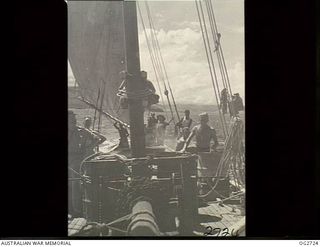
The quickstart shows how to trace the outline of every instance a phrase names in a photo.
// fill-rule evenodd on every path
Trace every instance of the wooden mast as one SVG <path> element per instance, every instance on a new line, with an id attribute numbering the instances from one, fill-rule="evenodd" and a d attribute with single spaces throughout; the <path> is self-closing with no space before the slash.
<path id="1" fill-rule="evenodd" d="M 126 66 L 126 70 L 129 75 L 127 81 L 126 90 L 131 94 L 137 94 L 143 90 L 143 86 L 141 82 L 140 69 L 139 50 L 138 31 L 137 20 L 136 1 L 124 1 L 123 6 L 125 42 Z M 130 98 L 130 96 L 128 100 L 129 106 L 130 136 L 131 146 L 131 151 L 132 157 L 141 157 L 145 156 L 144 112 L 141 98 Z"/>

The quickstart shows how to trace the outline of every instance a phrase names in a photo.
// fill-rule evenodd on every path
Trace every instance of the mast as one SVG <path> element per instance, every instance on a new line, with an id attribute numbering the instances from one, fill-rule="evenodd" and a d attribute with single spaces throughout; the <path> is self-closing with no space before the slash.
<path id="1" fill-rule="evenodd" d="M 127 79 L 127 83 L 126 88 L 130 95 L 136 95 L 143 90 L 141 81 L 140 70 L 139 49 L 137 20 L 136 3 L 135 1 L 124 1 L 123 3 L 125 43 L 126 65 L 126 71 L 131 75 Z M 145 152 L 144 113 L 144 109 L 142 103 L 142 99 L 138 97 L 134 98 L 128 98 L 129 111 L 130 131 L 131 151 L 132 157 L 141 157 L 145 156 Z M 139 174 L 136 175 L 141 175 L 140 171 Z"/>

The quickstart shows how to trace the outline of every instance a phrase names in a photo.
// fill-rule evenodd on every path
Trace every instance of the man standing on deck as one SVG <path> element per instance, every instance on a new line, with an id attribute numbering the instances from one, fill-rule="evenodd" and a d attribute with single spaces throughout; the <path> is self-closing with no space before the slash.
<path id="1" fill-rule="evenodd" d="M 156 117 L 155 118 L 155 113 L 151 113 L 151 115 L 148 120 L 149 122 L 150 120 L 150 125 L 153 127 L 155 127 L 158 121 Z"/>
<path id="2" fill-rule="evenodd" d="M 89 131 L 77 126 L 77 121 L 75 115 L 73 111 L 69 110 L 68 113 L 68 158 L 69 178 L 73 179 L 77 179 L 81 177 L 80 173 L 80 166 L 82 162 L 85 157 L 85 151 L 84 147 L 85 139 L 89 139 L 93 142 L 97 137 Z M 68 201 L 68 212 L 75 217 L 81 216 L 82 212 L 82 202 L 80 184 L 79 180 L 74 180 L 69 182 Z"/>
<path id="3" fill-rule="evenodd" d="M 191 133 L 189 128 L 188 127 L 184 127 L 182 130 L 181 135 L 182 136 L 178 138 L 176 147 L 176 151 L 179 151 L 184 148 L 184 146 L 190 134 Z"/>
<path id="4" fill-rule="evenodd" d="M 87 157 L 95 153 L 95 149 L 107 139 L 103 136 L 103 135 L 98 132 L 91 129 L 92 123 L 92 118 L 90 117 L 86 117 L 84 121 L 84 129 L 83 134 L 84 138 L 83 143 L 85 151 L 85 157 Z M 93 134 L 94 136 L 91 135 Z"/>
<path id="5" fill-rule="evenodd" d="M 208 124 L 209 120 L 209 117 L 207 113 L 202 113 L 199 115 L 200 119 L 200 124 L 195 126 L 191 131 L 190 135 L 189 135 L 183 148 L 181 151 L 184 152 L 187 148 L 190 143 L 192 138 L 195 136 L 196 138 L 196 146 L 197 152 L 210 152 L 210 148 L 211 140 L 213 140 L 214 141 L 213 150 L 218 146 L 218 142 L 215 129 L 211 128 Z"/>
<path id="6" fill-rule="evenodd" d="M 222 113 L 225 114 L 227 113 L 229 101 L 229 96 L 228 91 L 225 87 L 221 92 L 220 101 L 220 108 L 222 108 Z"/>
<path id="7" fill-rule="evenodd" d="M 235 93 L 234 96 L 233 104 L 235 115 L 236 117 L 239 113 L 239 111 L 243 111 L 244 109 L 243 101 L 239 94 L 240 93 Z"/>
<path id="8" fill-rule="evenodd" d="M 149 146 L 153 146 L 155 144 L 156 138 L 156 126 L 158 121 L 156 117 L 155 118 L 155 113 L 151 113 L 151 116 L 148 117 L 146 126 L 145 127 L 145 135 L 146 145 Z"/>
<path id="9" fill-rule="evenodd" d="M 166 128 L 169 124 L 168 122 L 165 122 L 166 118 L 162 115 L 159 115 L 157 116 L 158 122 L 156 126 L 156 144 L 159 145 L 164 145 L 165 136 Z"/>
<path id="10" fill-rule="evenodd" d="M 190 117 L 190 110 L 186 109 L 184 113 L 185 113 L 185 116 L 181 119 L 180 120 L 176 125 L 176 129 L 177 127 L 179 131 L 178 130 L 179 135 L 178 136 L 178 140 L 181 137 L 183 128 L 184 128 L 188 127 L 187 128 L 191 129 L 191 126 L 193 121 Z"/>
<path id="11" fill-rule="evenodd" d="M 114 125 L 114 127 L 118 130 L 120 138 L 119 137 L 119 142 L 118 147 L 121 148 L 129 148 L 128 138 L 129 134 L 127 130 L 123 125 L 124 124 L 118 123 L 120 122 L 115 122 Z"/>

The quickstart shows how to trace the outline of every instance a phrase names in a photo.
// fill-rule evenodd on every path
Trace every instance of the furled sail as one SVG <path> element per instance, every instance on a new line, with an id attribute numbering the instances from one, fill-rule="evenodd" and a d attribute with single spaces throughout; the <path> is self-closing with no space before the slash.
<path id="1" fill-rule="evenodd" d="M 125 122 L 128 122 L 127 116 L 128 114 L 126 110 L 120 108 L 119 99 L 117 95 L 118 90 L 121 80 L 119 73 L 125 69 L 124 29 L 123 20 L 123 1 L 68 1 L 68 58 L 75 78 L 80 88 L 81 95 L 87 100 L 95 104 L 99 96 L 98 108 L 102 102 L 102 109 L 107 112 Z"/>

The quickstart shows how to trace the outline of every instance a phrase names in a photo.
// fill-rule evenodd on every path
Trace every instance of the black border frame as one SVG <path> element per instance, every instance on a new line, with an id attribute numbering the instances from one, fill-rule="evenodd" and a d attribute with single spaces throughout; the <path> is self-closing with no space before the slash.
<path id="1" fill-rule="evenodd" d="M 319 237 L 320 188 L 319 181 L 319 141 L 315 139 L 319 129 L 319 96 L 319 25 L 319 2 L 298 0 L 268 1 L 245 0 L 246 92 L 247 202 L 247 226 L 245 239 L 310 239 Z M 3 228 L 0 232 L 2 239 L 67 239 L 67 60 L 67 11 L 65 2 L 61 0 L 48 2 L 15 2 L 13 11 L 14 17 L 14 67 L 12 73 L 15 79 L 12 88 L 5 89 L 9 97 L 5 101 L 4 107 L 10 109 L 4 131 L 9 134 L 4 157 L 8 158 L 2 165 L 1 193 L 4 199 L 1 203 L 2 211 L 1 219 Z"/>

